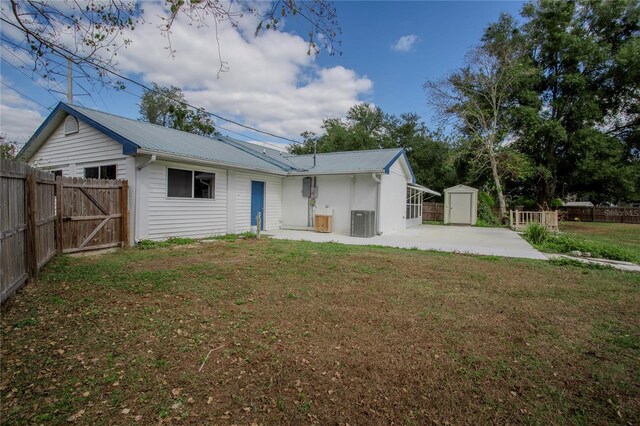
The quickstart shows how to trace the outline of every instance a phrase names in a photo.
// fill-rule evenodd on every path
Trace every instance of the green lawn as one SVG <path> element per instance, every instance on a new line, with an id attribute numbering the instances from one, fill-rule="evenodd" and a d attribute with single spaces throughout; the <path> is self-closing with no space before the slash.
<path id="1" fill-rule="evenodd" d="M 631 260 L 640 264 L 640 224 L 628 224 L 608 223 L 594 222 L 590 223 L 586 222 L 567 222 L 561 222 L 560 230 L 568 234 L 573 238 L 583 241 L 592 242 L 605 245 L 618 247 L 631 255 Z"/>
<path id="2" fill-rule="evenodd" d="M 55 258 L 46 268 L 39 283 L 29 285 L 2 307 L 1 383 L 0 417 L 4 424 L 157 424 L 161 421 L 182 424 L 523 424 L 640 424 L 640 274 L 559 265 L 551 262 L 277 240 L 227 239 L 198 244 L 127 250 L 100 256 Z"/>

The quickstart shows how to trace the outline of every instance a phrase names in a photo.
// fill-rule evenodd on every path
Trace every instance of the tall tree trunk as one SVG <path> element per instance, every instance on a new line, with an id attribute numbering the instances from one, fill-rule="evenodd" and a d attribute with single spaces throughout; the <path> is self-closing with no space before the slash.
<path id="1" fill-rule="evenodd" d="M 496 190 L 498 196 L 500 215 L 500 221 L 506 216 L 506 204 L 500 177 L 498 172 L 497 161 L 496 157 L 494 152 L 489 152 L 489 156 L 490 160 L 492 173 Z"/>

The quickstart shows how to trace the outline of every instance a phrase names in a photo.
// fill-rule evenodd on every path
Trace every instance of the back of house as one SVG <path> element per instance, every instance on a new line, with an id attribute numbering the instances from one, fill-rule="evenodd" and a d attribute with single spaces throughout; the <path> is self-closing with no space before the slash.
<path id="1" fill-rule="evenodd" d="M 403 149 L 386 149 L 298 156 L 279 150 L 221 136 L 206 137 L 60 102 L 18 155 L 18 159 L 63 176 L 129 180 L 130 227 L 131 243 L 147 239 L 160 240 L 172 237 L 202 237 L 255 230 L 258 216 L 265 231 L 283 228 L 312 229 L 315 214 L 322 211 L 333 217 L 333 233 L 348 234 L 352 231 L 352 212 L 371 212 L 377 234 L 392 232 L 421 223 L 422 193 L 432 191 L 417 184 Z"/>

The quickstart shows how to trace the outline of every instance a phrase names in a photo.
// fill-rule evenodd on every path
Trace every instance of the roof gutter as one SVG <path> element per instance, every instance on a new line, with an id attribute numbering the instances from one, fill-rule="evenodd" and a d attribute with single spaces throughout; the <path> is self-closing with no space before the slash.
<path id="1" fill-rule="evenodd" d="M 139 149 L 137 154 L 156 156 L 162 159 L 164 159 L 181 162 L 193 162 L 202 164 L 227 168 L 242 170 L 286 176 L 288 174 L 284 171 L 266 170 L 252 167 L 248 167 L 227 163 L 214 161 L 193 157 L 188 157 L 172 154 L 154 151 Z"/>
<path id="2" fill-rule="evenodd" d="M 286 174 L 289 176 L 306 176 L 329 175 L 347 175 L 370 174 L 381 174 L 385 172 L 380 169 L 371 169 L 369 170 L 355 170 L 333 171 L 317 171 L 309 170 L 293 171 Z"/>
<path id="3" fill-rule="evenodd" d="M 138 172 L 139 171 L 156 161 L 156 156 L 157 155 L 153 154 L 149 157 L 151 158 L 146 162 L 137 167 Z"/>

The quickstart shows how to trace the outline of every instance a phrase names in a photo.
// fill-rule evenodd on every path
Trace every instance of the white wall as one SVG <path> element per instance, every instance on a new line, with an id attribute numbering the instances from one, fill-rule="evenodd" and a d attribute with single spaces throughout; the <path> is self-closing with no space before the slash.
<path id="1" fill-rule="evenodd" d="M 84 168 L 100 165 L 117 164 L 117 179 L 127 179 L 127 166 L 126 157 L 122 152 L 123 146 L 106 135 L 83 122 L 79 119 L 79 133 L 64 136 L 64 120 L 28 163 L 39 168 L 54 170 L 62 170 L 63 176 L 78 177 L 84 177 Z"/>
<path id="2" fill-rule="evenodd" d="M 318 197 L 316 201 L 316 208 L 324 208 L 328 207 L 334 210 L 333 217 L 333 232 L 348 235 L 350 231 L 351 210 L 376 210 L 377 184 L 369 173 L 365 175 L 347 175 L 317 176 Z M 308 204 L 308 199 L 302 196 L 302 177 L 284 177 L 283 184 L 283 203 L 282 226 L 298 228 L 307 226 Z"/>
<path id="3" fill-rule="evenodd" d="M 191 237 L 196 238 L 227 233 L 227 174 L 226 170 L 202 166 L 194 166 L 189 164 L 163 161 L 157 161 L 138 171 L 138 201 L 136 219 L 136 239 L 162 240 L 171 237 Z M 167 171 L 168 167 L 189 170 L 207 171 L 215 173 L 215 199 L 171 198 L 167 196 Z M 137 161 L 144 162 L 145 158 Z"/>
<path id="4" fill-rule="evenodd" d="M 251 181 L 258 181 L 265 182 L 264 229 L 266 231 L 279 228 L 281 224 L 283 205 L 282 199 L 283 185 L 283 178 L 279 176 L 260 173 L 253 173 L 229 170 L 228 175 L 229 201 L 227 209 L 228 217 L 227 233 L 239 233 L 251 230 Z"/>
<path id="5" fill-rule="evenodd" d="M 134 158 L 123 154 L 123 146 L 103 133 L 95 129 L 82 121 L 78 119 L 79 132 L 68 135 L 64 135 L 64 121 L 60 124 L 30 160 L 29 164 L 35 167 L 50 170 L 62 170 L 63 176 L 68 177 L 84 177 L 84 169 L 89 167 L 116 164 L 116 179 L 127 179 L 129 183 L 129 207 L 132 214 L 135 204 L 135 194 L 136 186 Z M 135 225 L 134 221 L 130 219 L 130 245 L 134 242 Z"/>
<path id="6" fill-rule="evenodd" d="M 407 228 L 406 217 L 406 186 L 411 177 L 407 175 L 407 171 L 402 164 L 404 160 L 400 157 L 391 167 L 388 174 L 382 175 L 381 189 L 380 218 L 379 228 L 381 233 L 388 233 L 401 230 Z"/>

